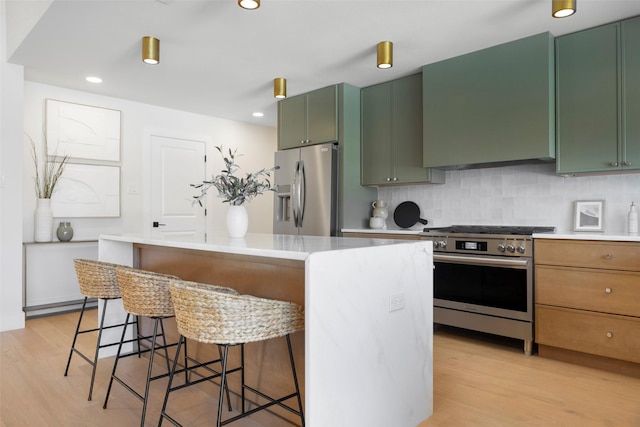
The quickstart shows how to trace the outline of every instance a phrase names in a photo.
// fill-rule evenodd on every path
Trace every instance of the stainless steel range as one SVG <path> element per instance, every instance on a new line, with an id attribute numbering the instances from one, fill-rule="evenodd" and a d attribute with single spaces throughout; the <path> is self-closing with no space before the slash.
<path id="1" fill-rule="evenodd" d="M 532 233 L 555 232 L 555 227 L 507 226 L 479 226 L 456 225 L 449 227 L 425 228 L 420 238 L 433 241 L 434 253 L 434 323 L 442 324 L 524 340 L 524 353 L 530 355 L 532 351 L 534 335 L 533 316 L 533 254 Z"/>

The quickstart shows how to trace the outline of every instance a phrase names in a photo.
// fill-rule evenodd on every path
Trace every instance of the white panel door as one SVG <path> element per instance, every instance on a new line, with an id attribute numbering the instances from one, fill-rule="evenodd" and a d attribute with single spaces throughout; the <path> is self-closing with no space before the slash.
<path id="1" fill-rule="evenodd" d="M 200 183 L 205 177 L 205 141 L 155 135 L 150 135 L 151 153 L 151 228 L 164 234 L 178 235 L 189 234 L 205 234 L 205 209 L 197 203 L 193 204 L 193 197 L 198 191 L 189 185 Z"/>

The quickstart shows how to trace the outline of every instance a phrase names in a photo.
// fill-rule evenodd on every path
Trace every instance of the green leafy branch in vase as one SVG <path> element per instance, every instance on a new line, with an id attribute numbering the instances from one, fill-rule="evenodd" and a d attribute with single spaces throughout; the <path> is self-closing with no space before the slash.
<path id="1" fill-rule="evenodd" d="M 237 150 L 232 151 L 230 148 L 226 157 L 221 146 L 215 147 L 221 155 L 225 164 L 225 168 L 218 175 L 212 176 L 211 180 L 206 180 L 199 184 L 191 184 L 192 187 L 200 190 L 200 194 L 194 197 L 194 203 L 199 203 L 202 207 L 202 201 L 211 187 L 215 187 L 218 191 L 218 197 L 223 198 L 223 202 L 235 206 L 239 206 L 266 191 L 275 191 L 275 187 L 270 182 L 270 173 L 280 168 L 278 166 L 268 169 L 262 169 L 253 173 L 248 173 L 243 177 L 239 177 L 234 174 L 241 168 L 236 164 Z"/>

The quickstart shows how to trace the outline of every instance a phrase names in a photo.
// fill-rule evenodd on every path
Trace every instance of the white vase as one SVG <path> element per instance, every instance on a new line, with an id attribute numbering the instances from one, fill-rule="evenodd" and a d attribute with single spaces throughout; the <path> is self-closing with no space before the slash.
<path id="1" fill-rule="evenodd" d="M 241 238 L 245 236 L 248 228 L 248 214 L 246 209 L 244 205 L 236 206 L 231 205 L 227 212 L 226 221 L 229 237 L 234 238 Z"/>
<path id="2" fill-rule="evenodd" d="M 53 218 L 51 207 L 51 199 L 38 198 L 35 212 L 34 233 L 34 242 L 52 242 Z"/>

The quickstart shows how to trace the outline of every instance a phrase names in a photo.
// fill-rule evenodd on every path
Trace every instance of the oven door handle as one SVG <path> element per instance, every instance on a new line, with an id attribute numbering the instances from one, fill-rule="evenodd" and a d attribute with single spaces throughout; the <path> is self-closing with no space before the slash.
<path id="1" fill-rule="evenodd" d="M 530 259 L 523 259 L 519 258 L 515 259 L 505 257 L 503 258 L 494 258 L 458 255 L 434 254 L 433 258 L 434 262 L 443 262 L 465 264 L 479 265 L 503 267 L 526 267 L 529 265 Z"/>

